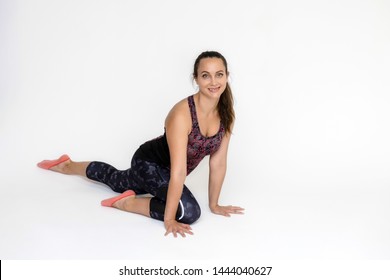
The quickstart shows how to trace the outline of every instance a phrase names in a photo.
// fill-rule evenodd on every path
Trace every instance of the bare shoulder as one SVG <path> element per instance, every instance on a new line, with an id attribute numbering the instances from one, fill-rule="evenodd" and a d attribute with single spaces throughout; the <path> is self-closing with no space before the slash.
<path id="1" fill-rule="evenodd" d="M 166 119 L 165 122 L 165 126 L 167 127 L 173 124 L 181 123 L 180 124 L 180 126 L 183 127 L 190 129 L 192 121 L 191 120 L 191 115 L 189 109 L 187 98 L 185 98 L 180 101 L 174 105 L 168 114 Z"/>

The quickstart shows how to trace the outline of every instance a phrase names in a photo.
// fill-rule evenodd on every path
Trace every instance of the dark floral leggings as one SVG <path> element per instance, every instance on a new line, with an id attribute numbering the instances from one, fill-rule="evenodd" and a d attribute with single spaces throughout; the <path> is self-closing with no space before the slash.
<path id="1" fill-rule="evenodd" d="M 153 197 L 150 203 L 150 216 L 155 219 L 163 221 L 168 187 L 170 177 L 170 173 L 169 169 L 162 167 L 155 163 L 150 162 L 133 157 L 131 164 L 131 168 L 121 171 L 106 163 L 94 161 L 89 164 L 86 170 L 86 174 L 89 179 L 103 183 L 109 186 L 114 192 L 122 193 L 127 190 L 132 190 L 137 194 L 151 194 Z M 176 220 L 186 224 L 191 224 L 198 220 L 201 214 L 201 210 L 199 205 L 195 198 L 188 188 L 184 184 L 182 195 L 178 206 L 178 210 L 176 214 Z"/>

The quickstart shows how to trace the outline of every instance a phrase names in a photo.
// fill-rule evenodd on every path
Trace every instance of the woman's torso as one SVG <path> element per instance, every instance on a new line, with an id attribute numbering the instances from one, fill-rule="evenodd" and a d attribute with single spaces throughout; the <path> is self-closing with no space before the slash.
<path id="1" fill-rule="evenodd" d="M 208 137 L 202 135 L 199 125 L 194 98 L 194 96 L 192 95 L 187 98 L 188 106 L 191 116 L 192 125 L 190 134 L 188 135 L 187 154 L 187 175 L 191 173 L 205 156 L 211 155 L 219 149 L 223 137 L 225 133 L 225 129 L 220 121 L 219 129 L 215 135 Z M 169 148 L 165 131 L 164 134 L 159 137 L 146 142 L 140 146 L 135 155 L 137 157 L 152 162 L 154 162 L 164 167 L 170 168 L 170 163 Z"/>

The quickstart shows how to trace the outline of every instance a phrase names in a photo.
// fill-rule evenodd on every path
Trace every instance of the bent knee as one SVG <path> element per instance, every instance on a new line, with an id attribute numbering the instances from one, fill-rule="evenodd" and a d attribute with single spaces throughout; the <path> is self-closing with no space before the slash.
<path id="1" fill-rule="evenodd" d="M 195 222 L 199 219 L 201 215 L 201 211 L 200 206 L 196 203 L 197 204 L 186 205 L 186 207 L 183 207 L 180 214 L 181 214 L 178 220 L 180 222 L 187 224 L 191 224 Z"/>

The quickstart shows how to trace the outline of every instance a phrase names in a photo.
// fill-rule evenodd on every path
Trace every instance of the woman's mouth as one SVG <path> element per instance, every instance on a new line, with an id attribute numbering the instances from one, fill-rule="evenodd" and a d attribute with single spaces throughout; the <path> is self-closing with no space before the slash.
<path id="1" fill-rule="evenodd" d="M 213 93 L 215 93 L 219 91 L 220 89 L 220 87 L 217 87 L 213 88 L 208 88 L 209 91 Z"/>

